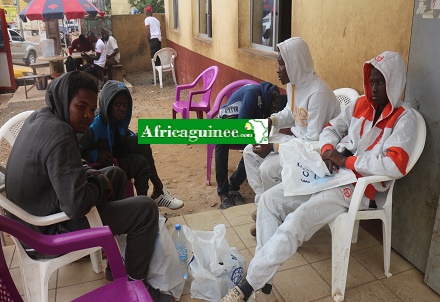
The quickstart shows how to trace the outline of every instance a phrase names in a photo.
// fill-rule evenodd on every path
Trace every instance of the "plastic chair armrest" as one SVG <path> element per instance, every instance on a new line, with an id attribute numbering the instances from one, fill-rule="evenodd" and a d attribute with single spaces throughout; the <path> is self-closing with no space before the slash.
<path id="1" fill-rule="evenodd" d="M 380 182 L 393 180 L 393 178 L 386 176 L 365 176 L 367 177 L 362 177 L 358 179 L 353 193 L 352 199 L 351 199 L 349 208 L 348 213 L 353 219 L 356 217 L 356 213 L 358 212 L 362 198 L 363 198 L 366 187 L 370 184 Z"/>

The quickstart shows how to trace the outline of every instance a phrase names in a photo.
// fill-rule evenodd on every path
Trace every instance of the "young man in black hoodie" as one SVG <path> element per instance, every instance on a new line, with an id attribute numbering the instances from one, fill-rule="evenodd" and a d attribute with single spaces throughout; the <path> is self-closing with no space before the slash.
<path id="1" fill-rule="evenodd" d="M 57 234 L 90 227 L 85 216 L 93 206 L 96 206 L 104 225 L 109 225 L 114 235 L 127 234 L 127 243 L 125 265 L 129 279 L 146 280 L 157 234 L 159 212 L 156 203 L 148 196 L 140 196 L 124 199 L 127 179 L 124 172 L 117 167 L 112 166 L 99 170 L 94 170 L 83 163 L 77 141 L 77 134 L 86 132 L 93 121 L 97 105 L 98 87 L 92 76 L 83 72 L 73 71 L 65 74 L 51 82 L 46 93 L 46 107 L 31 114 L 25 122 L 16 140 L 9 156 L 6 174 L 6 193 L 10 200 L 33 215 L 44 216 L 64 211 L 72 220 L 45 227 L 29 226 L 43 234 Z"/>

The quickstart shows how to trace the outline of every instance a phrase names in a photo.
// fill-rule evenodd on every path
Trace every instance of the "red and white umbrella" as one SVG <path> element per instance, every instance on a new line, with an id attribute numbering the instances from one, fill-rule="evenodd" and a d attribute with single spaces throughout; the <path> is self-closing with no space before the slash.
<path id="1" fill-rule="evenodd" d="M 98 14 L 103 15 L 92 3 L 87 0 L 32 0 L 19 15 L 22 20 L 26 23 L 26 17 L 30 20 L 39 20 L 43 21 L 63 19 L 81 19 L 88 15 L 94 17 Z"/>

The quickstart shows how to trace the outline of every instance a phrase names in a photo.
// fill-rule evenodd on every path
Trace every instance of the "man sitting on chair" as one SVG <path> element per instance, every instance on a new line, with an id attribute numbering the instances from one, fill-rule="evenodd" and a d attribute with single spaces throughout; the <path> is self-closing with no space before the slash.
<path id="1" fill-rule="evenodd" d="M 371 175 L 382 175 L 398 179 L 405 175 L 409 157 L 414 148 L 414 143 L 416 136 L 416 116 L 407 104 L 400 101 L 406 81 L 406 69 L 402 56 L 398 53 L 387 51 L 365 63 L 363 69 L 365 94 L 344 108 L 339 116 L 331 120 L 319 136 L 322 158 L 331 172 L 343 168 L 350 169 L 359 177 Z M 284 196 L 283 184 L 281 183 L 262 193 L 258 206 L 257 221 L 257 244 L 255 256 L 250 263 L 246 280 L 242 285 L 234 287 L 221 301 L 256 301 L 260 299 L 267 301 L 276 301 L 272 288 L 272 280 L 279 267 L 296 252 L 305 240 L 309 240 L 314 233 L 348 209 L 354 188 L 353 183 L 309 195 L 293 196 Z M 370 201 L 383 199 L 384 192 L 389 189 L 389 182 L 367 186 L 360 208 L 365 209 L 369 207 Z"/>

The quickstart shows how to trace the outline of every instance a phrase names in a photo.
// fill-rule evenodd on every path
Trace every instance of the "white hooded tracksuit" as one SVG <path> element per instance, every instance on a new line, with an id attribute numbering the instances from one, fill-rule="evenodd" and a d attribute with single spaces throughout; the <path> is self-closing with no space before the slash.
<path id="1" fill-rule="evenodd" d="M 413 150 L 413 146 L 417 132 L 415 114 L 407 105 L 399 101 L 402 94 L 406 79 L 405 64 L 400 54 L 393 52 L 385 52 L 364 64 L 364 89 L 367 93 L 343 109 L 338 117 L 330 121 L 319 137 L 321 152 L 335 148 L 339 151 L 350 150 L 354 155 L 347 158 L 346 168 L 353 170 L 358 177 L 372 175 L 383 175 L 395 178 L 405 175 L 409 156 Z M 259 202 L 257 216 L 257 244 L 255 257 L 251 261 L 246 279 L 255 290 L 262 288 L 266 283 L 270 283 L 279 266 L 294 254 L 303 241 L 310 239 L 313 234 L 340 214 L 347 211 L 354 189 L 352 184 L 308 195 L 298 196 L 283 196 L 283 184 L 278 184 L 262 194 Z M 371 97 L 369 77 L 372 65 L 385 76 L 387 95 L 390 101 L 386 106 L 375 124 L 373 122 L 376 106 Z M 370 199 L 381 200 L 389 187 L 387 183 L 381 183 L 367 189 L 359 209 L 367 209 Z"/>
<path id="2" fill-rule="evenodd" d="M 331 88 L 315 73 L 312 58 L 308 46 L 305 41 L 298 37 L 293 37 L 277 45 L 284 61 L 286 70 L 290 81 L 286 89 L 288 100 L 286 107 L 281 111 L 271 116 L 273 126 L 279 128 L 285 128 L 289 127 L 294 136 L 285 135 L 281 141 L 287 141 L 294 137 L 303 139 L 307 141 L 317 141 L 320 133 L 325 126 L 330 120 L 338 115 L 340 111 L 340 105 L 335 96 Z M 252 145 L 248 145 L 244 150 L 243 155 L 248 181 L 255 193 L 255 202 L 257 203 L 262 193 L 266 190 L 281 182 L 281 168 L 278 151 L 278 144 L 274 146 L 275 152 L 270 153 L 266 158 L 262 158 L 253 152 Z"/>

